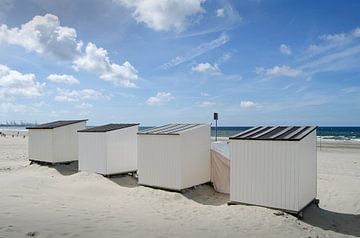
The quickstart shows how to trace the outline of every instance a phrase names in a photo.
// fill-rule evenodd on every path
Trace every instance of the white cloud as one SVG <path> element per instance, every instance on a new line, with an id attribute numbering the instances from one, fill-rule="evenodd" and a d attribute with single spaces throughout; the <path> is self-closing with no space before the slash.
<path id="1" fill-rule="evenodd" d="M 356 93 L 360 91 L 360 87 L 353 86 L 355 87 L 349 87 L 341 89 L 342 92 L 349 93 L 355 93 L 356 91 Z"/>
<path id="2" fill-rule="evenodd" d="M 355 28 L 352 32 L 352 35 L 355 37 L 360 37 L 360 27 Z"/>
<path id="3" fill-rule="evenodd" d="M 204 107 L 205 108 L 214 106 L 217 104 L 215 102 L 207 101 L 203 101 L 200 105 L 200 107 Z"/>
<path id="4" fill-rule="evenodd" d="M 240 103 L 240 107 L 245 109 L 249 108 L 253 108 L 257 106 L 258 106 L 258 104 L 252 101 L 241 101 Z"/>
<path id="5" fill-rule="evenodd" d="M 208 18 L 209 14 L 207 14 L 206 22 L 202 15 L 196 16 L 195 20 L 198 25 L 196 28 L 190 29 L 182 33 L 175 36 L 177 38 L 184 38 L 193 37 L 212 34 L 219 32 L 227 32 L 232 30 L 238 27 L 242 22 L 242 18 L 238 11 L 236 7 L 232 6 L 229 0 L 216 1 L 222 4 L 221 8 L 215 9 L 213 13 L 215 16 L 215 18 L 209 17 Z M 217 10 L 219 9 L 224 9 L 224 15 L 225 16 L 221 17 L 221 10 L 219 12 L 220 15 L 217 18 Z"/>
<path id="6" fill-rule="evenodd" d="M 347 38 L 346 34 L 344 33 L 340 33 L 338 34 L 332 34 L 324 35 L 320 36 L 320 39 L 327 41 L 338 43 L 344 42 Z"/>
<path id="7" fill-rule="evenodd" d="M 299 57 L 297 69 L 302 70 L 307 78 L 311 79 L 313 75 L 320 72 L 343 71 L 359 71 L 360 45 L 359 47 L 360 39 L 360 28 L 358 27 L 348 32 L 324 35 L 318 37 L 321 41 L 317 44 L 310 45 L 306 51 Z"/>
<path id="8" fill-rule="evenodd" d="M 224 63 L 229 60 L 232 56 L 233 55 L 229 52 L 224 53 L 221 57 L 220 57 L 216 60 L 215 64 L 220 65 Z"/>
<path id="9" fill-rule="evenodd" d="M 76 70 L 83 70 L 98 75 L 102 79 L 110 82 L 116 85 L 124 87 L 136 87 L 135 80 L 138 79 L 138 72 L 127 60 L 122 64 L 117 64 L 111 61 L 108 56 L 108 52 L 104 48 L 99 48 L 93 43 L 89 42 L 82 53 L 83 43 L 77 39 L 76 29 L 60 25 L 60 22 L 57 16 L 51 14 L 47 14 L 43 16 L 36 16 L 31 20 L 20 27 L 10 28 L 4 24 L 0 25 L 0 43 L 4 43 L 21 46 L 29 51 L 34 51 L 40 54 L 49 55 L 53 57 L 67 62 L 71 62 Z"/>
<path id="10" fill-rule="evenodd" d="M 208 74 L 213 75 L 219 75 L 221 74 L 221 70 L 218 67 L 218 65 L 213 65 L 207 62 L 205 63 L 200 63 L 197 65 L 193 67 L 192 66 L 192 71 L 200 73 Z"/>
<path id="11" fill-rule="evenodd" d="M 42 96 L 45 83 L 41 84 L 42 83 L 37 82 L 36 78 L 34 74 L 23 74 L 4 65 L 0 64 L 0 99 L 8 96 L 13 97 L 21 96 L 30 98 L 33 97 L 37 97 Z"/>
<path id="12" fill-rule="evenodd" d="M 282 54 L 286 55 L 290 55 L 292 54 L 292 50 L 291 50 L 290 46 L 289 46 L 285 44 L 281 44 L 279 49 Z"/>
<path id="13" fill-rule="evenodd" d="M 97 99 L 103 97 L 103 94 L 100 92 L 93 89 L 73 90 L 70 91 L 57 88 L 57 94 L 54 99 L 57 101 L 70 102 L 74 102 L 83 100 L 94 99 L 92 100 Z"/>
<path id="14" fill-rule="evenodd" d="M 8 28 L 8 26 L 3 23 L 0 27 L 0 42 L 21 46 L 30 51 L 36 51 L 37 53 L 49 55 L 61 60 L 73 60 L 80 52 L 82 42 L 77 40 L 76 30 L 72 28 L 60 26 L 60 22 L 57 16 L 51 14 L 47 14 L 44 16 L 36 16 L 30 21 L 24 24 L 19 28 Z"/>
<path id="15" fill-rule="evenodd" d="M 1 102 L 0 107 L 0 111 L 3 113 L 25 113 L 28 109 L 29 108 L 25 105 L 12 103 L 13 102 Z"/>
<path id="16" fill-rule="evenodd" d="M 323 41 L 318 44 L 312 44 L 310 45 L 305 53 L 305 55 L 302 60 L 306 61 L 310 58 L 326 53 L 330 51 L 338 50 L 342 48 L 346 48 L 348 45 L 352 45 L 360 36 L 360 27 L 358 27 L 347 33 L 340 33 L 323 35 L 318 38 L 322 40 Z"/>
<path id="17" fill-rule="evenodd" d="M 145 102 L 149 105 L 163 105 L 169 102 L 174 99 L 176 98 L 172 96 L 170 92 L 159 92 L 154 96 L 151 97 Z"/>
<path id="18" fill-rule="evenodd" d="M 71 75 L 61 74 L 63 75 L 54 74 L 50 74 L 47 78 L 47 80 L 56 83 L 62 83 L 70 85 L 77 84 L 79 84 L 80 83 L 78 79 Z"/>
<path id="19" fill-rule="evenodd" d="M 108 81 L 118 86 L 127 87 L 136 87 L 135 81 L 138 79 L 137 70 L 127 61 L 121 65 L 111 62 L 108 56 L 108 52 L 102 48 L 98 48 L 94 43 L 88 43 L 85 50 L 85 54 L 80 57 L 74 61 L 74 68 L 77 70 L 84 70 L 92 73 L 99 74 L 101 79 Z"/>
<path id="20" fill-rule="evenodd" d="M 206 97 L 210 96 L 210 94 L 206 92 L 201 92 L 200 95 Z"/>
<path id="21" fill-rule="evenodd" d="M 204 0 L 136 0 L 115 0 L 119 3 L 124 6 L 133 10 L 132 15 L 135 20 L 139 23 L 145 23 L 146 26 L 156 31 L 165 31 L 174 30 L 178 32 L 185 30 L 189 23 L 189 17 L 205 12 L 201 5 L 206 1 Z"/>
<path id="22" fill-rule="evenodd" d="M 299 76 L 301 73 L 301 71 L 296 69 L 291 68 L 288 66 L 282 65 L 284 66 L 275 66 L 272 68 L 266 70 L 266 74 L 272 76 L 280 76 L 295 77 Z"/>
<path id="23" fill-rule="evenodd" d="M 168 62 L 159 67 L 162 69 L 168 69 L 193 59 L 209 51 L 219 47 L 227 43 L 230 39 L 228 35 L 224 33 L 221 33 L 219 37 L 214 40 L 204 43 L 200 45 L 194 49 L 190 50 L 186 53 L 184 55 L 178 56 L 177 56 Z"/>
<path id="24" fill-rule="evenodd" d="M 84 102 L 80 104 L 75 106 L 75 108 L 82 109 L 88 109 L 93 107 L 93 105 L 85 102 Z"/>
<path id="25" fill-rule="evenodd" d="M 216 12 L 216 16 L 219 17 L 225 17 L 225 9 L 223 8 L 219 8 L 221 9 L 217 9 Z"/>
<path id="26" fill-rule="evenodd" d="M 271 77 L 279 77 L 283 76 L 288 77 L 295 77 L 299 76 L 302 72 L 301 70 L 291 68 L 291 67 L 284 65 L 280 66 L 275 66 L 272 68 L 264 69 L 266 68 L 261 67 L 257 67 L 255 70 L 256 73 L 259 74 Z"/>

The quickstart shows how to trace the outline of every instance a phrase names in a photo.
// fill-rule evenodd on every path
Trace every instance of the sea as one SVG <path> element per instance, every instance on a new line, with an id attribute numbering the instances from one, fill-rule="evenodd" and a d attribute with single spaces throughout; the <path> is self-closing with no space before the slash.
<path id="1" fill-rule="evenodd" d="M 349 140 L 360 141 L 360 127 L 340 127 L 319 127 L 317 130 L 317 137 L 322 139 L 339 140 Z M 217 128 L 217 137 L 229 137 L 252 127 L 241 127 L 235 126 L 237 127 L 227 126 L 222 126 Z M 0 126 L 0 131 L 6 131 L 10 132 L 11 131 L 16 133 L 20 131 L 20 134 L 26 133 L 26 127 L 18 126 Z M 216 132 L 215 127 L 211 127 L 211 136 L 215 136 Z M 140 127 L 139 130 L 147 129 L 152 127 Z"/>
<path id="2" fill-rule="evenodd" d="M 317 130 L 317 137 L 322 139 L 339 140 L 351 140 L 360 141 L 360 127 L 319 127 Z M 228 137 L 251 128 L 252 127 L 218 127 L 217 133 L 218 137 Z M 215 137 L 215 127 L 211 127 L 211 135 Z"/>

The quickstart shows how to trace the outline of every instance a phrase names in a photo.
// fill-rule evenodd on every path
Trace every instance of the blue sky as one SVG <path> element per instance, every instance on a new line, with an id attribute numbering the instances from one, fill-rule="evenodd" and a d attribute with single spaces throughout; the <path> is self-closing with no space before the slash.
<path id="1" fill-rule="evenodd" d="M 340 125 L 360 125 L 360 1 L 268 1 L 254 0 L 234 1 L 186 0 L 113 0 L 105 1 L 95 0 L 61 1 L 39 0 L 0 0 L 0 123 L 8 120 L 45 122 L 60 119 L 88 118 L 90 125 L 121 122 L 139 122 L 143 125 L 157 125 L 173 122 L 212 122 L 212 112 L 219 112 L 220 125 Z"/>

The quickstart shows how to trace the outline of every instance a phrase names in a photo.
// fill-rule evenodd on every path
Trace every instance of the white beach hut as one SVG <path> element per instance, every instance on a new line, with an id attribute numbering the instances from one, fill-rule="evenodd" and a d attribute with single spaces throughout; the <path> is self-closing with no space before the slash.
<path id="1" fill-rule="evenodd" d="M 210 181 L 210 124 L 170 124 L 146 130 L 138 133 L 138 162 L 139 184 L 179 191 L 186 188 L 205 183 Z"/>
<path id="2" fill-rule="evenodd" d="M 316 127 L 304 126 L 306 127 L 256 127 L 230 137 L 230 154 L 231 160 L 230 183 L 230 198 L 231 202 L 237 202 L 275 208 L 297 213 L 310 203 L 315 200 L 317 193 L 317 162 L 316 139 Z"/>
<path id="3" fill-rule="evenodd" d="M 56 121 L 44 124 L 42 124 L 26 128 L 29 130 L 28 134 L 28 155 L 30 161 L 46 162 L 51 163 L 58 163 L 74 161 L 78 160 L 78 142 L 77 131 L 85 128 L 87 120 L 65 120 L 61 121 Z"/>
<path id="4" fill-rule="evenodd" d="M 79 137 L 79 170 L 82 171 L 93 172 L 105 175 L 108 175 L 132 172 L 137 170 L 137 133 L 139 124 L 107 124 L 107 125 L 90 128 L 78 131 Z"/>

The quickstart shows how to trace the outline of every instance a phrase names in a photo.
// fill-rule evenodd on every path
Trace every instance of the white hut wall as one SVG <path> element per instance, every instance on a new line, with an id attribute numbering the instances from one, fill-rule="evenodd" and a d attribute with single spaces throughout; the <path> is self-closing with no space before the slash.
<path id="1" fill-rule="evenodd" d="M 230 200 L 239 202 L 291 210 L 298 210 L 298 198 L 297 194 L 298 188 L 298 170 L 296 157 L 297 149 L 297 142 L 287 141 L 272 141 L 250 140 L 232 140 L 230 144 L 231 167 L 230 174 Z"/>
<path id="2" fill-rule="evenodd" d="M 78 122 L 80 123 L 75 123 L 70 125 L 59 127 L 53 129 L 54 137 L 53 136 L 54 142 L 53 140 L 54 148 L 53 146 L 54 154 L 54 162 L 59 162 L 74 161 L 78 160 L 78 135 L 77 131 L 83 129 L 85 129 L 85 122 Z"/>
<path id="3" fill-rule="evenodd" d="M 107 169 L 106 160 L 106 156 L 107 150 L 106 152 L 105 137 L 105 133 L 87 132 L 78 132 L 79 140 L 79 170 L 82 171 L 93 172 L 102 174 L 106 174 L 106 167 Z"/>
<path id="4" fill-rule="evenodd" d="M 316 131 L 313 131 L 307 136 L 299 142 L 299 151 L 297 155 L 299 163 L 299 208 L 301 209 L 314 199 L 316 198 L 317 192 L 317 161 L 316 138 Z"/>
<path id="5" fill-rule="evenodd" d="M 139 184 L 171 189 L 177 190 L 181 190 L 181 159 L 182 155 L 179 135 L 138 135 L 138 162 Z"/>
<path id="6" fill-rule="evenodd" d="M 28 144 L 28 155 L 30 160 L 42 161 L 47 162 L 53 162 L 53 130 L 49 129 L 29 129 Z"/>
<path id="7" fill-rule="evenodd" d="M 137 170 L 137 138 L 138 126 L 135 126 L 117 130 L 106 132 L 106 139 L 107 161 L 107 173 L 111 174 L 134 171 Z"/>
<path id="8" fill-rule="evenodd" d="M 210 181 L 210 126 L 206 125 L 195 129 L 183 132 L 180 136 L 181 138 L 181 153 L 182 169 L 181 167 L 182 175 L 182 188 L 186 188 L 205 183 Z"/>

